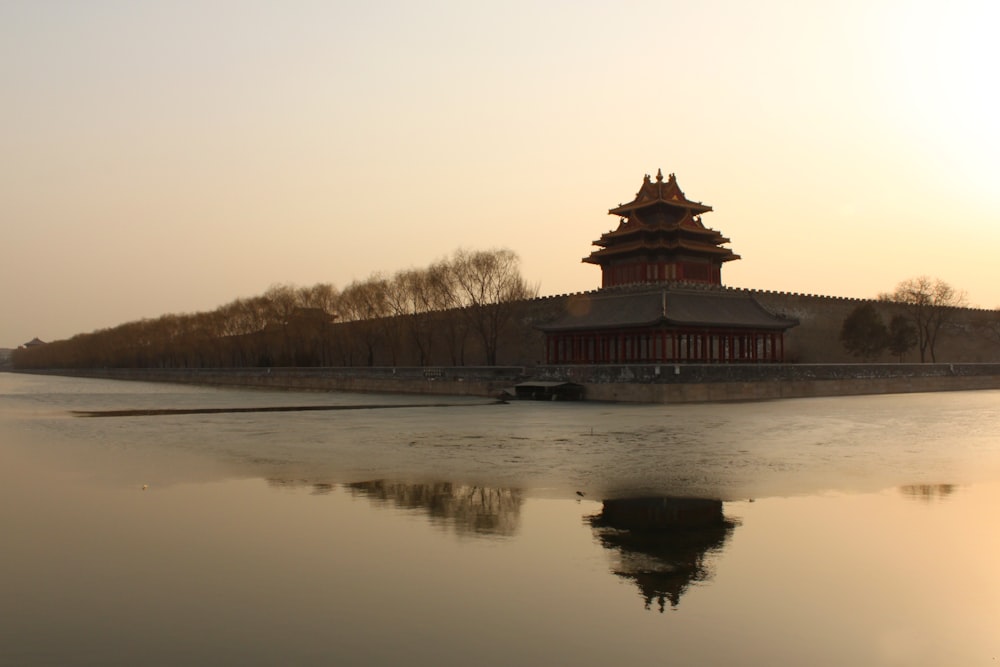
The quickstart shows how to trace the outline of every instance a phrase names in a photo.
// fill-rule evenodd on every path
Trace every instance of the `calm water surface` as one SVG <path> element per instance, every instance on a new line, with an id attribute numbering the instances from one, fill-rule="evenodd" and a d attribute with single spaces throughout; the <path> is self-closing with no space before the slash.
<path id="1" fill-rule="evenodd" d="M 478 399 L 443 399 L 343 394 L 248 391 L 0 374 L 0 665 L 216 665 L 468 665 L 1000 665 L 1000 391 L 678 406 L 539 403 L 486 404 Z M 311 406 L 366 407 L 334 411 L 79 417 L 73 411 Z"/>

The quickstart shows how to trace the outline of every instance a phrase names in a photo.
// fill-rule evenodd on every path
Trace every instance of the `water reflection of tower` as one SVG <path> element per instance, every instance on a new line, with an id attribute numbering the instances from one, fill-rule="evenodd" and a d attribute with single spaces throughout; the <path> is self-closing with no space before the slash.
<path id="1" fill-rule="evenodd" d="M 642 593 L 647 610 L 656 599 L 660 611 L 664 612 L 668 599 L 672 608 L 676 608 L 682 595 L 691 583 L 710 579 L 709 555 L 720 552 L 736 524 L 725 518 L 721 500 L 655 497 L 643 498 L 604 500 L 602 512 L 588 519 L 602 545 L 616 553 L 618 563 L 612 568 L 616 575 L 634 582 Z"/>

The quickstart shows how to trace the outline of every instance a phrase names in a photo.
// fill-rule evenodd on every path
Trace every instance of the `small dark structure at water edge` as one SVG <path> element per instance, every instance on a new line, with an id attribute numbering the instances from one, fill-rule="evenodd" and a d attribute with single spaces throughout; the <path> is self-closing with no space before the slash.
<path id="1" fill-rule="evenodd" d="M 584 400 L 584 387 L 578 383 L 554 381 L 528 381 L 517 384 L 514 388 L 516 398 L 530 400 Z"/>

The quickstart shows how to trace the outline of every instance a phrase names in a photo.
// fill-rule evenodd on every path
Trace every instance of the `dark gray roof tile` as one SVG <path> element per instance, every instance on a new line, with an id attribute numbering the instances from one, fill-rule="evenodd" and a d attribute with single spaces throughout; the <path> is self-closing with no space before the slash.
<path id="1" fill-rule="evenodd" d="M 588 330 L 610 328 L 634 328 L 662 324 L 687 327 L 696 326 L 784 330 L 796 325 L 796 321 L 775 316 L 767 311 L 753 298 L 744 294 L 715 291 L 679 291 L 675 289 L 664 288 L 653 291 L 595 293 L 571 297 L 564 316 L 538 328 L 544 331 Z"/>

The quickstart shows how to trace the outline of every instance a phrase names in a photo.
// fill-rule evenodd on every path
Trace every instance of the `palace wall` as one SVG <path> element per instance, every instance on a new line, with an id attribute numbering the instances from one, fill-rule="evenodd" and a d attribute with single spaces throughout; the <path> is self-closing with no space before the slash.
<path id="1" fill-rule="evenodd" d="M 785 335 L 786 361 L 792 363 L 855 363 L 859 361 L 844 349 L 839 338 L 843 322 L 853 309 L 867 301 L 877 308 L 887 325 L 896 311 L 892 305 L 873 300 L 753 290 L 738 290 L 754 297 L 763 307 L 773 314 L 797 320 L 799 325 L 788 330 Z M 544 336 L 535 326 L 558 319 L 573 300 L 584 298 L 593 291 L 573 294 L 542 297 L 525 303 L 523 314 L 512 326 L 501 345 L 499 364 L 532 366 L 544 362 Z M 988 335 L 983 326 L 990 318 L 997 319 L 996 311 L 965 308 L 955 309 L 953 321 L 943 328 L 935 348 L 937 361 L 959 363 L 1000 362 L 1000 342 Z M 903 361 L 919 362 L 919 351 L 914 348 L 904 355 Z M 885 353 L 872 362 L 890 363 L 900 361 L 889 353 Z"/>
<path id="2" fill-rule="evenodd" d="M 860 361 L 845 350 L 838 339 L 843 322 L 853 309 L 867 301 L 877 308 L 887 325 L 895 312 L 894 305 L 872 300 L 733 288 L 727 288 L 752 296 L 772 314 L 797 320 L 799 324 L 785 332 L 786 362 L 807 364 L 856 363 Z M 545 363 L 545 337 L 537 327 L 562 317 L 568 309 L 584 302 L 595 291 L 541 297 L 518 304 L 515 314 L 501 333 L 498 345 L 497 365 L 531 367 Z M 996 311 L 962 308 L 955 310 L 953 320 L 940 333 L 935 349 L 937 362 L 954 363 L 1000 362 L 1000 342 L 988 335 L 983 324 L 992 318 L 995 323 L 999 317 Z M 481 341 L 474 331 L 468 332 L 461 356 L 451 349 L 445 330 L 453 326 L 454 311 L 435 315 L 440 331 L 423 365 L 481 365 L 485 363 L 485 355 Z M 420 364 L 413 348 L 402 342 L 392 354 L 381 337 L 374 345 L 373 366 L 415 366 Z M 344 323 L 333 328 L 346 338 L 358 337 L 359 328 L 372 325 L 361 323 Z M 366 366 L 364 355 L 357 351 L 346 365 Z M 919 351 L 914 348 L 904 355 L 903 362 L 920 362 Z M 870 361 L 877 363 L 898 363 L 898 359 L 888 353 Z"/>
<path id="3" fill-rule="evenodd" d="M 838 339 L 844 320 L 858 306 L 864 303 L 871 303 L 881 315 L 886 325 L 899 310 L 898 306 L 874 300 L 751 290 L 745 290 L 770 312 L 798 320 L 800 324 L 786 332 L 786 361 L 796 363 L 852 363 L 860 361 L 845 350 Z M 995 311 L 967 308 L 955 308 L 951 322 L 941 329 L 935 348 L 937 362 L 972 363 L 1000 361 L 1000 342 L 988 336 L 983 326 L 991 317 L 995 319 L 998 315 Z M 904 361 L 920 362 L 919 352 L 915 347 L 904 356 Z M 888 352 L 871 361 L 885 363 L 899 361 Z"/>

